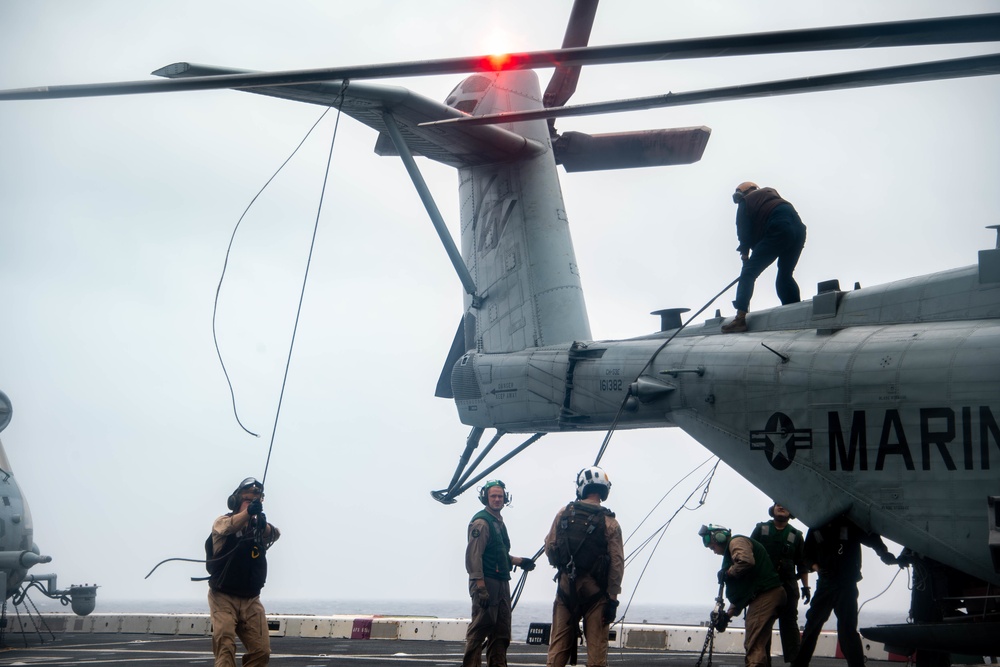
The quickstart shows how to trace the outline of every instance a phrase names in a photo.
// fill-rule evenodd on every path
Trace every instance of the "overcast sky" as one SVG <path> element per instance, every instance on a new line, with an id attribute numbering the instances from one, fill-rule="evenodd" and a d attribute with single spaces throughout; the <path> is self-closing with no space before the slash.
<path id="1" fill-rule="evenodd" d="M 244 422 L 262 437 L 250 437 L 237 425 L 211 336 L 213 300 L 230 235 L 244 207 L 322 113 L 322 108 L 227 91 L 0 104 L 0 386 L 15 408 L 2 442 L 34 515 L 36 541 L 62 584 L 100 583 L 99 599 L 205 599 L 200 566 L 172 562 L 145 581 L 144 574 L 164 557 L 200 558 L 210 525 L 238 480 L 263 473 L 334 117 L 329 114 L 300 153 L 254 206 L 237 235 L 220 303 L 219 334 Z M 1000 171 L 1000 76 L 562 120 L 559 129 L 598 132 L 707 125 L 713 132 L 702 162 L 691 166 L 561 176 L 594 337 L 634 337 L 657 329 L 656 308 L 701 306 L 739 272 L 730 192 L 744 179 L 775 187 L 796 206 L 810 231 L 796 276 L 806 297 L 826 278 L 865 286 L 975 263 L 977 250 L 993 247 Z M 284 536 L 271 553 L 266 598 L 460 600 L 465 596 L 464 529 L 479 505 L 471 492 L 447 508 L 428 496 L 449 481 L 467 435 L 452 402 L 432 396 L 462 310 L 461 287 L 398 159 L 374 156 L 374 132 L 344 117 L 337 136 L 330 179 L 267 480 L 265 511 Z M 264 70 L 325 67 L 558 47 L 571 2 L 511 0 L 505 2 L 99 1 L 6 0 L 0 3 L 0 88 L 141 79 L 165 64 L 182 61 Z M 700 2 L 615 0 L 599 7 L 592 45 L 996 11 L 995 1 Z M 969 46 L 592 67 L 584 70 L 574 104 L 990 52 L 997 46 Z M 644 554 L 626 574 L 625 594 L 642 603 L 711 604 L 718 560 L 703 548 L 695 531 L 703 523 L 720 523 L 747 534 L 766 514 L 768 499 L 722 464 L 703 508 L 678 515 L 636 589 Z M 549 435 L 500 470 L 515 500 L 505 512 L 516 555 L 536 552 L 558 507 L 572 499 L 574 473 L 594 461 L 604 433 Z M 609 500 L 628 536 L 671 486 L 710 455 L 681 431 L 615 433 L 603 462 L 615 486 Z M 457 238 L 457 179 L 451 168 L 419 160 L 440 208 Z M 663 502 L 625 547 L 629 554 L 674 512 L 694 486 L 689 480 Z M 462 77 L 446 76 L 394 82 L 441 101 Z M 895 572 L 868 558 L 861 600 L 881 592 Z M 546 565 L 528 579 L 526 599 L 551 600 L 553 585 Z M 871 608 L 906 611 L 908 596 L 903 576 Z M 759 279 L 752 310 L 775 306 L 772 269 Z M 732 292 L 713 305 L 730 315 Z"/>

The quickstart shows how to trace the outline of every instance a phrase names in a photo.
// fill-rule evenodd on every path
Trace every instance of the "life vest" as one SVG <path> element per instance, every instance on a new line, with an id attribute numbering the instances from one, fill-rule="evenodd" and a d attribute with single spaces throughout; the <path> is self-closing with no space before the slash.
<path id="1" fill-rule="evenodd" d="M 560 571 L 574 578 L 582 574 L 588 574 L 594 577 L 603 587 L 607 585 L 607 581 L 610 559 L 607 539 L 605 518 L 609 516 L 614 517 L 614 513 L 602 506 L 580 502 L 573 502 L 566 506 L 561 515 L 556 532 L 555 548 L 557 562 L 553 563 Z"/>
<path id="2" fill-rule="evenodd" d="M 755 563 L 751 569 L 744 572 L 738 577 L 727 577 L 726 582 L 726 595 L 736 608 L 741 609 L 745 607 L 761 593 L 779 587 L 781 583 L 769 556 L 764 546 L 755 540 L 734 534 L 731 539 L 742 537 L 748 540 L 752 546 L 753 556 Z M 723 569 L 728 570 L 733 563 L 732 557 L 727 544 L 722 565 Z"/>
<path id="3" fill-rule="evenodd" d="M 265 583 L 267 574 L 266 551 L 263 546 L 256 544 L 250 531 L 244 531 L 239 534 L 227 535 L 217 555 L 213 549 L 213 538 L 211 533 L 205 542 L 206 558 L 206 568 L 210 574 L 209 587 L 213 590 L 244 598 L 252 598 L 258 596 Z"/>
<path id="4" fill-rule="evenodd" d="M 477 519 L 486 520 L 490 527 L 490 536 L 482 556 L 483 564 L 483 573 L 485 577 L 503 580 L 509 580 L 512 567 L 510 556 L 510 542 L 505 525 L 486 510 L 480 510 L 473 518 L 469 525 Z"/>
<path id="5" fill-rule="evenodd" d="M 784 582 L 796 580 L 796 568 L 802 563 L 804 538 L 801 532 L 790 524 L 779 530 L 772 521 L 758 523 L 750 538 L 762 543 L 769 555 L 780 579 Z"/>

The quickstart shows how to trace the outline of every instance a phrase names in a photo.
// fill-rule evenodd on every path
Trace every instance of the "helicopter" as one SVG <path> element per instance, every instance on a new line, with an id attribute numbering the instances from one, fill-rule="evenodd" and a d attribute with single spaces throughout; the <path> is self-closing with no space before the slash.
<path id="1" fill-rule="evenodd" d="M 4 600 L 13 599 L 15 606 L 21 604 L 29 590 L 36 590 L 46 597 L 58 600 L 67 605 L 79 616 L 86 616 L 95 609 L 97 585 L 75 585 L 63 590 L 57 589 L 56 574 L 33 574 L 29 572 L 34 566 L 51 562 L 52 556 L 43 555 L 33 540 L 34 528 L 29 506 L 16 480 L 2 443 L 0 442 L 0 522 L 0 588 L 4 593 Z M 5 393 L 0 390 L 0 433 L 6 428 L 13 416 L 12 403 Z"/>
<path id="2" fill-rule="evenodd" d="M 515 190 L 520 161 L 564 150 L 563 165 L 571 170 L 574 138 L 585 157 L 601 161 L 639 145 L 630 159 L 639 161 L 669 153 L 669 160 L 696 161 L 709 139 L 706 130 L 670 131 L 639 137 L 553 137 L 545 123 L 508 120 L 514 129 L 454 130 L 490 146 L 507 141 L 507 149 L 469 167 L 462 199 L 472 205 L 463 215 L 463 256 L 466 309 L 439 383 L 439 393 L 454 398 L 462 421 L 473 428 L 466 453 L 474 451 L 485 428 L 495 428 L 499 434 L 605 430 L 624 405 L 618 428 L 677 426 L 693 435 L 767 493 L 786 493 L 785 500 L 811 526 L 845 511 L 860 524 L 986 582 L 998 583 L 986 550 L 989 502 L 948 505 L 948 518 L 970 517 L 949 527 L 919 528 L 916 518 L 929 516 L 928 509 L 907 496 L 907 504 L 899 501 L 900 490 L 914 483 L 926 484 L 925 464 L 932 476 L 941 465 L 950 475 L 943 484 L 972 493 L 989 477 L 988 455 L 997 400 L 995 384 L 976 385 L 976 404 L 926 403 L 908 411 L 898 407 L 914 400 L 902 382 L 891 383 L 873 398 L 829 403 L 837 408 L 823 410 L 796 403 L 804 380 L 809 391 L 836 393 L 863 381 L 851 368 L 837 366 L 812 374 L 795 369 L 797 358 L 822 362 L 824 348 L 835 358 L 871 353 L 901 378 L 903 360 L 940 354 L 940 347 L 921 348 L 924 339 L 936 337 L 911 328 L 918 323 L 975 319 L 969 312 L 946 316 L 930 314 L 916 305 L 918 315 L 881 316 L 881 302 L 921 303 L 919 283 L 844 291 L 835 285 L 803 304 L 753 312 L 749 336 L 720 338 L 720 318 L 686 328 L 657 354 L 653 354 L 680 326 L 679 313 L 666 314 L 662 332 L 627 341 L 591 341 L 577 268 L 567 230 L 558 233 L 560 240 L 531 238 L 518 207 L 549 205 L 542 196 Z M 382 131 L 377 148 L 383 154 L 409 151 L 447 162 L 458 149 L 437 153 L 422 134 L 449 132 L 442 126 L 420 130 L 420 122 L 461 119 L 466 112 L 511 111 L 500 103 L 482 101 L 507 76 L 517 90 L 530 90 L 531 79 L 514 70 L 467 79 L 470 90 L 457 89 L 447 104 L 412 101 L 420 121 L 401 115 L 390 120 L 371 110 L 396 93 L 362 82 L 365 72 L 350 72 L 350 85 L 301 84 L 318 90 L 297 91 L 290 85 L 264 91 L 258 81 L 250 91 L 330 104 L 342 95 L 345 114 L 353 108 Z M 219 68 L 177 66 L 159 71 L 163 75 L 214 86 L 234 85 L 220 75 L 253 76 Z M 995 312 L 988 282 L 976 284 L 977 328 L 988 329 Z M 905 341 L 859 338 L 849 345 L 850 355 L 836 349 L 842 341 L 872 332 L 864 327 L 882 327 L 891 332 L 905 331 Z M 940 278 L 960 295 L 971 289 L 974 270 Z M 885 476 L 911 475 L 888 490 L 864 478 L 895 464 Z M 446 500 L 471 483 L 462 469 L 439 497 Z M 957 436 L 968 432 L 974 454 L 956 460 Z M 536 259 L 537 248 L 552 244 L 563 262 Z M 798 471 L 814 482 L 789 492 L 787 478 Z M 721 353 L 742 360 L 724 369 L 711 360 Z M 503 174 L 478 175 L 498 160 L 506 162 Z M 521 105 L 542 97 L 540 89 L 517 99 Z M 792 407 L 774 410 L 774 391 Z M 924 435 L 917 455 L 901 442 L 912 442 Z M 553 163 L 546 188 L 558 189 Z M 501 295 L 528 289 L 517 301 Z M 973 355 L 983 367 L 984 351 L 977 347 Z M 955 542 L 948 538 L 968 533 L 968 542 Z M 654 365 L 645 373 L 638 372 L 655 355 Z M 560 292 L 571 298 L 544 302 Z M 884 492 L 892 502 L 874 502 Z M 555 274 L 534 275 L 540 267 Z M 395 138 L 391 123 L 402 125 Z"/>

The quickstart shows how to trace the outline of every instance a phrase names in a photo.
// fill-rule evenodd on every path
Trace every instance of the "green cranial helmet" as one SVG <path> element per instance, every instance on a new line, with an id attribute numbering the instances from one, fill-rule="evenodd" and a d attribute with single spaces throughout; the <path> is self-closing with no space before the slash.
<path id="1" fill-rule="evenodd" d="M 731 530 L 722 526 L 711 524 L 706 525 L 702 525 L 698 532 L 702 538 L 704 546 L 707 548 L 713 543 L 720 544 L 726 544 L 729 540 L 731 536 Z"/>
<path id="2" fill-rule="evenodd" d="M 504 504 L 507 505 L 511 504 L 512 497 L 506 490 L 506 486 L 502 480 L 497 479 L 493 480 L 488 480 L 479 490 L 479 500 L 484 506 L 488 506 L 488 497 L 489 489 L 493 487 L 498 487 L 504 490 Z"/>

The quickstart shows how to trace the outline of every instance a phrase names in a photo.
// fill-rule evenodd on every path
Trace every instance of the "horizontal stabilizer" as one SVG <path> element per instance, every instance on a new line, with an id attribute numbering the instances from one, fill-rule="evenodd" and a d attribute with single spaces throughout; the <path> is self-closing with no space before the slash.
<path id="1" fill-rule="evenodd" d="M 464 128 L 454 131 L 431 127 L 420 127 L 421 123 L 449 118 L 464 117 L 464 113 L 447 105 L 418 95 L 404 88 L 370 83 L 333 81 L 318 83 L 246 87 L 239 90 L 253 93 L 324 106 L 341 108 L 343 112 L 381 133 L 386 132 L 383 112 L 392 114 L 412 153 L 458 168 L 529 158 L 545 151 L 545 146 L 501 127 Z M 153 71 L 154 75 L 171 78 L 206 77 L 244 73 L 248 70 L 201 65 L 181 62 Z M 397 154 L 390 141 L 381 140 L 376 150 L 380 155 Z"/>
<path id="2" fill-rule="evenodd" d="M 556 159 L 568 172 L 591 171 L 688 164 L 700 161 L 711 132 L 711 128 L 703 127 L 663 129 L 591 135 L 578 132 L 564 132 L 554 146 Z"/>

